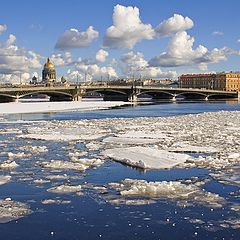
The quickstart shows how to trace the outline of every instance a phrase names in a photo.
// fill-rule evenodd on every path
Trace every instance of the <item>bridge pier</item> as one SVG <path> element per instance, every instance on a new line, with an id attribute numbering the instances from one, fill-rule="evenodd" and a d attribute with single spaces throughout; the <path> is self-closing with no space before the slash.
<path id="1" fill-rule="evenodd" d="M 176 96 L 178 95 L 174 94 L 172 98 L 172 101 L 176 101 Z"/>
<path id="2" fill-rule="evenodd" d="M 82 96 L 80 95 L 74 95 L 73 97 L 73 101 L 82 101 Z"/>
<path id="3" fill-rule="evenodd" d="M 19 95 L 16 95 L 16 99 L 15 97 L 14 102 L 18 103 L 19 101 Z"/>
<path id="4" fill-rule="evenodd" d="M 138 94 L 130 94 L 128 97 L 128 101 L 131 102 L 136 102 L 138 98 L 137 95 Z"/>

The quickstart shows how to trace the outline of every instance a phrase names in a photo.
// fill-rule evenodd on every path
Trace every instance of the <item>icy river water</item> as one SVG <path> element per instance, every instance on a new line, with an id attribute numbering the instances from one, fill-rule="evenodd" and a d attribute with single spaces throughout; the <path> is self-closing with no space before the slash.
<path id="1" fill-rule="evenodd" d="M 0 239 L 9 240 L 81 240 L 90 239 L 183 240 L 195 239 L 204 240 L 209 239 L 236 240 L 240 238 L 240 103 L 233 101 L 221 102 L 165 103 L 136 105 L 98 111 L 7 115 L 1 118 L 0 129 Z M 152 163 L 155 158 L 159 161 L 163 160 L 172 166 Z"/>

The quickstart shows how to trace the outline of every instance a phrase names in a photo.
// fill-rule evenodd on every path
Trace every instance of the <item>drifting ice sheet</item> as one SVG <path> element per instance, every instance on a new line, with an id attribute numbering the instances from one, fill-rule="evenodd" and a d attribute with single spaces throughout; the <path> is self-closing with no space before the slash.
<path id="1" fill-rule="evenodd" d="M 182 163 L 191 158 L 189 155 L 185 154 L 168 152 L 169 151 L 160 150 L 148 147 L 130 147 L 128 148 L 119 148 L 109 149 L 102 152 L 106 157 L 109 157 L 117 161 L 127 164 L 131 166 L 137 167 L 145 169 L 157 169 L 170 168 Z"/>
<path id="2" fill-rule="evenodd" d="M 4 200 L 0 200 L 0 223 L 6 223 L 11 221 L 16 220 L 25 216 L 31 213 L 32 212 L 27 204 L 10 200 L 11 199 L 8 199 Z"/>

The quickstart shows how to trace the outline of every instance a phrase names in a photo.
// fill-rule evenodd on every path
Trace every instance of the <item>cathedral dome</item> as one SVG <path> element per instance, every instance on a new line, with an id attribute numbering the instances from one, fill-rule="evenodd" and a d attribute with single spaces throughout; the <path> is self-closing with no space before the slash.
<path id="1" fill-rule="evenodd" d="M 54 67 L 53 63 L 51 62 L 49 58 L 48 57 L 46 64 L 45 62 L 44 68 L 51 69 L 55 68 Z"/>

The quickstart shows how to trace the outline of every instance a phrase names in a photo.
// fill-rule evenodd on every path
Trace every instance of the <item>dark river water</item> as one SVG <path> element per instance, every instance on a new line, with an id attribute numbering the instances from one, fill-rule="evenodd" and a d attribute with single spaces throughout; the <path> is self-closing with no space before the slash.
<path id="1" fill-rule="evenodd" d="M 0 224 L 0 240 L 46 240 L 50 239 L 59 240 L 111 239 L 162 240 L 188 240 L 192 239 L 207 240 L 217 239 L 228 240 L 240 240 L 240 229 L 219 227 L 211 223 L 220 219 L 233 218 L 238 220 L 240 225 L 239 211 L 235 213 L 223 208 L 214 210 L 201 206 L 179 207 L 174 201 L 158 200 L 155 204 L 139 205 L 114 205 L 109 203 L 95 191 L 86 188 L 83 196 L 78 196 L 74 194 L 58 195 L 45 191 L 53 185 L 48 183 L 36 186 L 31 179 L 43 178 L 46 173 L 34 163 L 38 160 L 33 157 L 25 161 L 16 171 L 0 170 L 0 175 L 12 175 L 12 182 L 0 186 L 0 199 L 9 198 L 18 201 L 28 203 L 33 211 L 30 215 L 8 223 Z M 8 115 L 7 120 L 69 120 L 115 118 L 156 117 L 219 111 L 240 111 L 240 104 L 234 100 L 224 102 L 193 102 L 142 104 L 98 111 L 33 114 L 24 114 Z M 82 172 L 71 171 L 61 172 L 75 177 L 71 183 L 80 184 L 105 185 L 110 182 L 116 182 L 126 178 L 141 179 L 149 181 L 171 181 L 196 177 L 200 179 L 208 178 L 209 171 L 205 169 L 189 169 L 155 170 L 141 171 L 113 161 L 108 161 L 99 167 Z M 229 193 L 240 191 L 238 186 L 224 184 L 212 179 L 211 181 L 205 184 L 204 189 L 218 194 L 239 205 L 239 199 Z M 16 147 L 40 143 L 24 139 L 15 138 L 15 134 L 1 134 L 0 138 L 1 142 L 0 151 L 12 151 Z M 57 155 L 63 157 L 66 153 L 63 147 L 68 143 L 54 144 L 50 142 L 44 142 L 50 151 L 44 156 L 47 160 L 53 159 Z M 54 204 L 42 205 L 41 200 L 51 198 L 71 201 L 71 204 Z M 23 129 L 22 125 L 17 123 L 10 126 L 4 123 L 0 125 L 0 130 L 9 127 Z M 205 224 L 199 224 L 193 219 L 201 219 Z M 0 161 L 4 161 L 5 156 L 1 156 Z"/>

